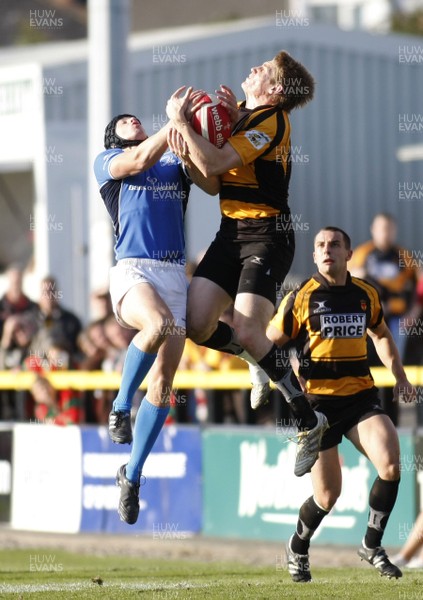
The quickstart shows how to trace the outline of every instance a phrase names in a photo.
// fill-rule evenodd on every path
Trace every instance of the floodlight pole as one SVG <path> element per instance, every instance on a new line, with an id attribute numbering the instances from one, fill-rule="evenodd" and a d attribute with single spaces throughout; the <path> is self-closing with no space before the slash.
<path id="1" fill-rule="evenodd" d="M 110 218 L 103 204 L 93 172 L 94 159 L 103 149 L 104 128 L 114 115 L 128 111 L 128 100 L 130 96 L 130 78 L 129 57 L 127 44 L 129 32 L 130 14 L 130 0 L 88 0 L 88 144 L 89 250 L 89 268 L 90 292 L 108 287 L 108 272 L 113 263 L 113 246 L 114 242 Z"/>

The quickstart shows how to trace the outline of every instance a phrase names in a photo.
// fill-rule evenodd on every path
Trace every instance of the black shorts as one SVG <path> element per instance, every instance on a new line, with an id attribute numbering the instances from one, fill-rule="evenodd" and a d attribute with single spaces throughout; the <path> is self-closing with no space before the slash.
<path id="1" fill-rule="evenodd" d="M 335 397 L 331 396 L 322 400 L 322 397 L 311 397 L 310 402 L 313 409 L 323 413 L 328 419 L 329 427 L 324 434 L 322 439 L 321 450 L 325 450 L 334 447 L 341 443 L 343 436 L 347 434 L 350 429 L 362 421 L 376 414 L 386 414 L 380 405 L 380 401 L 377 395 L 378 388 L 374 387 L 369 390 L 360 393 L 353 396 L 341 397 L 339 396 Z"/>
<path id="2" fill-rule="evenodd" d="M 235 300 L 237 293 L 251 293 L 262 296 L 268 299 L 275 305 L 278 292 L 292 264 L 295 248 L 294 232 L 290 230 L 280 234 L 273 240 L 261 240 L 250 241 L 229 239 L 218 233 L 199 264 L 193 277 L 204 277 L 214 282 L 222 288 Z"/>

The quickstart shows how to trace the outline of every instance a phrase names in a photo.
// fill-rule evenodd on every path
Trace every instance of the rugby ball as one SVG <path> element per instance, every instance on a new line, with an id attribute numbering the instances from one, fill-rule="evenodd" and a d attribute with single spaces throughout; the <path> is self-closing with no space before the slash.
<path id="1" fill-rule="evenodd" d="M 226 108 L 220 102 L 217 96 L 210 94 L 202 96 L 203 105 L 194 114 L 191 119 L 191 125 L 196 132 L 209 141 L 218 148 L 221 148 L 231 134 L 232 126 L 230 118 Z"/>

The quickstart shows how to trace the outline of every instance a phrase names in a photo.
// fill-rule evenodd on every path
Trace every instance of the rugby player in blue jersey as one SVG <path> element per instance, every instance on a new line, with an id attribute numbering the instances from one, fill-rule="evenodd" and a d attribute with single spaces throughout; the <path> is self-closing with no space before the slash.
<path id="1" fill-rule="evenodd" d="M 184 151 L 182 138 L 168 124 L 149 138 L 137 116 L 122 114 L 113 118 L 106 128 L 104 142 L 106 150 L 96 157 L 94 169 L 102 197 L 114 225 L 116 265 L 110 269 L 110 290 L 114 312 L 120 325 L 138 330 L 128 348 L 120 387 L 109 416 L 109 435 L 115 443 L 133 443 L 129 463 L 119 468 L 116 481 L 122 490 L 118 510 L 121 520 L 131 524 L 135 523 L 139 513 L 139 486 L 143 465 L 153 446 L 168 414 L 174 375 L 183 351 L 186 327 L 187 281 L 185 271 L 185 248 L 183 219 L 191 182 L 213 195 L 218 193 L 220 182 L 218 177 L 206 178 L 190 163 Z M 137 414 L 132 436 L 130 416 L 132 398 L 151 368 L 149 388 Z M 168 143 L 177 148 L 185 163 L 168 149 Z"/>

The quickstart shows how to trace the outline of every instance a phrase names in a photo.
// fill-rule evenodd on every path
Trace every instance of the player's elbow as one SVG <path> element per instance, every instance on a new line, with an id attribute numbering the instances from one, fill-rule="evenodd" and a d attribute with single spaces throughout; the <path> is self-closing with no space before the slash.
<path id="1" fill-rule="evenodd" d="M 208 195 L 215 196 L 215 195 L 219 194 L 220 188 L 220 182 L 217 178 L 216 182 L 214 177 L 210 177 L 208 181 L 207 182 L 207 186 L 205 186 L 204 190 Z"/>
<path id="2" fill-rule="evenodd" d="M 217 166 L 218 165 L 212 164 L 206 164 L 208 163 L 204 164 L 202 168 L 200 169 L 204 177 L 208 178 L 215 177 L 221 174 L 221 172 Z"/>
<path id="3" fill-rule="evenodd" d="M 208 160 L 203 163 L 201 170 L 206 177 L 218 177 L 223 174 L 227 172 L 231 166 L 230 166 L 222 153 L 222 150 L 217 150 Z"/>
<path id="4" fill-rule="evenodd" d="M 154 164 L 154 160 L 153 160 L 148 156 L 144 156 L 141 158 L 139 158 L 133 161 L 131 170 L 133 174 L 137 174 L 142 173 L 150 168 Z"/>

